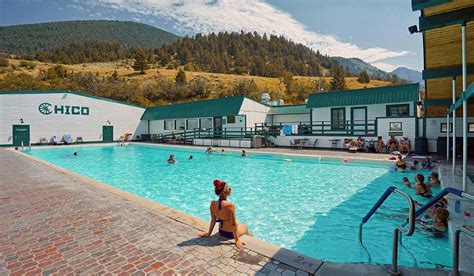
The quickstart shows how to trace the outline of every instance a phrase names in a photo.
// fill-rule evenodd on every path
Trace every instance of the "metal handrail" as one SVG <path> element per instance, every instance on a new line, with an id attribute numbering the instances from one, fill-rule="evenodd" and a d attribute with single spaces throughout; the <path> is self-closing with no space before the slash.
<path id="1" fill-rule="evenodd" d="M 463 226 L 455 230 L 455 232 L 453 246 L 453 275 L 455 276 L 459 275 L 459 249 L 460 233 L 464 233 L 472 237 L 474 237 L 474 231 L 471 230 L 466 227 L 467 226 Z"/>
<path id="2" fill-rule="evenodd" d="M 368 255 L 370 264 L 371 258 L 370 254 L 367 249 L 363 243 L 363 226 L 372 216 L 376 211 L 385 201 L 391 194 L 395 193 L 407 199 L 409 206 L 409 227 L 407 230 L 404 225 L 398 225 L 394 230 L 393 242 L 392 253 L 392 265 L 389 271 L 390 274 L 400 274 L 398 267 L 398 246 L 399 236 L 400 232 L 406 236 L 410 236 L 414 233 L 415 229 L 415 204 L 412 198 L 406 193 L 393 186 L 388 187 L 388 188 L 362 220 L 359 226 L 359 242 Z"/>

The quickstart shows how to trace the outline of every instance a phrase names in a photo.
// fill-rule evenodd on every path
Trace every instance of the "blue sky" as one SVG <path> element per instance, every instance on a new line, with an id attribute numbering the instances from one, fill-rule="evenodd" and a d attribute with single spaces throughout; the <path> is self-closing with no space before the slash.
<path id="1" fill-rule="evenodd" d="M 191 35 L 197 32 L 206 33 L 220 31 L 236 31 L 241 30 L 282 35 L 332 56 L 358 57 L 384 70 L 389 71 L 400 66 L 422 70 L 422 42 L 420 34 L 410 35 L 406 28 L 417 23 L 419 14 L 411 11 L 411 0 L 255 0 L 54 0 L 0 0 L 0 25 L 9 25 L 67 20 L 94 19 L 108 19 L 137 21 L 155 26 L 180 35 Z"/>

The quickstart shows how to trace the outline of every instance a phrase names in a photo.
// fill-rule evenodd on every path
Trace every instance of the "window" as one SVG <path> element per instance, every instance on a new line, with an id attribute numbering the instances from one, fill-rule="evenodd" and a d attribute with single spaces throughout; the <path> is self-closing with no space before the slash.
<path id="1" fill-rule="evenodd" d="M 442 133 L 446 133 L 447 131 L 447 123 L 441 123 L 440 126 L 440 132 Z M 452 133 L 453 129 L 452 127 L 452 123 L 449 124 L 449 130 L 450 128 L 449 132 Z"/>
<path id="2" fill-rule="evenodd" d="M 165 120 L 164 123 L 164 130 L 174 130 L 174 120 Z"/>
<path id="3" fill-rule="evenodd" d="M 402 122 L 390 122 L 389 125 L 389 131 L 402 131 Z"/>
<path id="4" fill-rule="evenodd" d="M 474 123 L 468 123 L 468 132 L 470 133 L 474 133 Z"/>
<path id="5" fill-rule="evenodd" d="M 199 128 L 199 119 L 188 119 L 187 122 L 187 129 L 190 130 L 196 129 Z"/>
<path id="6" fill-rule="evenodd" d="M 398 105 L 387 105 L 386 108 L 386 116 L 389 117 L 404 117 L 409 116 L 409 104 L 402 104 Z"/>
<path id="7" fill-rule="evenodd" d="M 211 118 L 202 118 L 201 121 L 201 129 L 211 129 L 213 126 L 213 119 Z"/>
<path id="8" fill-rule="evenodd" d="M 332 108 L 331 111 L 331 129 L 337 130 L 341 130 L 345 129 L 345 125 L 344 127 L 345 121 L 345 108 Z"/>
<path id="9" fill-rule="evenodd" d="M 234 124 L 236 120 L 235 121 L 235 116 L 227 116 L 227 124 Z"/>
<path id="10" fill-rule="evenodd" d="M 176 128 L 174 129 L 179 130 L 185 130 L 186 124 L 186 120 L 182 119 L 178 120 L 176 120 Z"/>

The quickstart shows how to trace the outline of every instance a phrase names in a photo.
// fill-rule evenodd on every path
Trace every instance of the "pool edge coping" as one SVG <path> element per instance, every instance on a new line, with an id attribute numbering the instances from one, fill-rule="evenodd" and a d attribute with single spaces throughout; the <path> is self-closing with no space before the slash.
<path id="1" fill-rule="evenodd" d="M 142 197 L 133 194 L 115 187 L 111 186 L 56 165 L 44 160 L 10 148 L 4 150 L 6 150 L 62 173 L 81 181 L 83 183 L 93 186 L 140 205 L 154 212 L 167 217 L 175 221 L 186 225 L 198 230 L 204 230 L 208 228 L 208 223 L 201 219 Z M 278 246 L 250 236 L 244 235 L 242 239 L 246 245 L 245 248 L 256 253 L 280 262 L 311 274 L 315 274 L 318 269 L 323 265 L 324 261 L 316 259 L 289 249 L 283 248 Z M 218 233 L 215 228 L 213 234 Z"/>

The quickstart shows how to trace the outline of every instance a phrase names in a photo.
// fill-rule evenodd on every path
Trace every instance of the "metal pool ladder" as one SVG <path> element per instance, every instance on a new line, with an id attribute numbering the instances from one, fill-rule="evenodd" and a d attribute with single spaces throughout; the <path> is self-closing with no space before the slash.
<path id="1" fill-rule="evenodd" d="M 363 243 L 363 226 L 372 216 L 376 211 L 384 202 L 391 194 L 395 193 L 405 198 L 409 205 L 409 215 L 407 223 L 402 225 L 398 225 L 394 230 L 392 256 L 392 265 L 388 272 L 391 274 L 397 275 L 401 273 L 398 269 L 398 247 L 400 232 L 406 236 L 410 236 L 414 233 L 415 227 L 415 204 L 413 200 L 409 195 L 404 192 L 393 186 L 390 186 L 379 199 L 376 203 L 366 215 L 362 220 L 359 226 L 359 242 L 367 254 L 369 258 L 369 262 L 371 262 L 371 258 L 370 254 L 366 248 Z M 410 225 L 408 229 L 405 228 L 406 224 Z"/>

